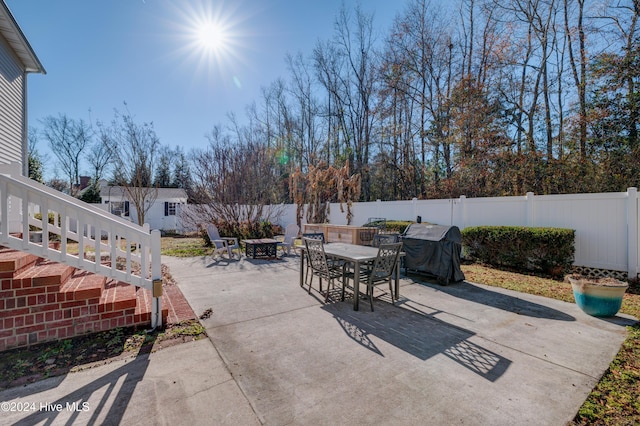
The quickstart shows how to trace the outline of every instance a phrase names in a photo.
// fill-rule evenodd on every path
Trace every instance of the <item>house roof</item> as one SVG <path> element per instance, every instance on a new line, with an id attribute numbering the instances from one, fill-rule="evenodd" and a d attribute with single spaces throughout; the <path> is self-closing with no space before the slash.
<path id="1" fill-rule="evenodd" d="M 185 190 L 181 188 L 157 188 L 158 193 L 156 199 L 187 199 L 187 194 Z M 125 188 L 120 186 L 102 186 L 100 192 L 100 196 L 105 198 L 114 197 L 125 198 Z"/>
<path id="2" fill-rule="evenodd" d="M 46 72 L 25 36 L 21 30 L 7 6 L 4 0 L 0 0 L 0 34 L 8 43 L 20 60 L 26 72 L 41 73 L 46 75 Z"/>

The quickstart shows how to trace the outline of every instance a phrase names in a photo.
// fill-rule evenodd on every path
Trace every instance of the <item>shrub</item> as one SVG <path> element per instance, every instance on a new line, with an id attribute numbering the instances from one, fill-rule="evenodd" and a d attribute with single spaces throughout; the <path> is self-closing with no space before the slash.
<path id="1" fill-rule="evenodd" d="M 466 256 L 474 260 L 497 266 L 509 267 L 525 271 L 539 271 L 553 275 L 559 276 L 569 271 L 573 263 L 575 250 L 574 243 L 576 230 L 557 228 L 503 226 L 480 226 L 465 228 L 462 232 L 463 249 Z"/>
<path id="2" fill-rule="evenodd" d="M 249 239 L 272 238 L 274 235 L 282 233 L 282 228 L 278 225 L 272 225 L 270 221 L 246 221 L 238 223 L 233 223 L 225 221 L 219 221 L 215 223 L 221 237 L 235 237 L 240 240 Z M 206 246 L 211 246 L 211 242 L 208 236 L 205 223 L 201 229 L 200 232 Z"/>
<path id="3" fill-rule="evenodd" d="M 53 225 L 56 218 L 56 214 L 52 212 L 48 212 L 48 224 Z M 34 218 L 38 220 L 42 220 L 42 213 L 34 213 Z M 30 231 L 39 231 L 43 229 L 36 227 L 32 225 L 30 225 Z M 58 223 L 58 225 L 60 220 L 60 216 L 58 213 L 57 217 Z"/>
<path id="4" fill-rule="evenodd" d="M 383 224 L 384 228 L 384 232 L 396 232 L 401 234 L 405 232 L 406 227 L 414 222 L 410 221 L 384 220 L 384 222 L 381 220 L 373 220 L 375 221 L 367 222 L 361 226 L 368 227 L 377 227 Z"/>
<path id="5" fill-rule="evenodd" d="M 199 226 L 199 233 L 203 240 L 206 247 L 210 247 L 213 245 L 211 239 L 209 238 L 206 226 Z"/>
<path id="6" fill-rule="evenodd" d="M 48 223 L 53 226 L 56 222 L 56 214 L 52 212 L 48 212 Z M 49 234 L 49 241 L 58 241 L 60 240 L 59 236 L 54 234 Z M 33 225 L 29 225 L 29 231 L 42 231 L 42 228 L 37 227 Z M 35 213 L 34 216 L 35 219 L 42 220 L 42 213 Z M 60 225 L 60 214 L 57 214 L 57 224 Z"/>
<path id="7" fill-rule="evenodd" d="M 415 222 L 411 221 L 397 221 L 393 220 L 391 221 L 387 221 L 386 224 L 386 228 L 387 232 L 396 232 L 400 234 L 403 234 L 406 229 L 406 227 Z"/>

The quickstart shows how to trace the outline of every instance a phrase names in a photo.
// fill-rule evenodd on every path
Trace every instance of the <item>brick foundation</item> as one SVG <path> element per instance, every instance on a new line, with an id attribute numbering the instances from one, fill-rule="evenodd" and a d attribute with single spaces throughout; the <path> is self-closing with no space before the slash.
<path id="1" fill-rule="evenodd" d="M 108 279 L 104 277 L 43 259 L 30 254 L 0 247 L 0 351 L 43 342 L 68 338 L 92 332 L 103 331 L 119 327 L 139 326 L 149 327 L 151 319 L 151 291 Z M 163 323 L 166 323 L 168 311 L 163 302 Z"/>

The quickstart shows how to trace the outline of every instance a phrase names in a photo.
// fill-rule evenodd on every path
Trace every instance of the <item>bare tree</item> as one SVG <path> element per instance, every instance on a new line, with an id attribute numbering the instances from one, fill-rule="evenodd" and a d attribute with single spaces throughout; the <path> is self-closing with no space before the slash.
<path id="1" fill-rule="evenodd" d="M 99 139 L 91 145 L 87 154 L 86 159 L 91 167 L 92 171 L 92 179 L 94 183 L 96 183 L 105 176 L 106 169 L 113 163 L 113 158 L 114 150 L 109 148 L 109 141 L 104 139 L 108 136 L 101 131 L 100 130 Z"/>
<path id="2" fill-rule="evenodd" d="M 314 93 L 312 71 L 300 52 L 295 56 L 287 56 L 286 60 L 291 76 L 291 82 L 289 90 L 294 99 L 297 115 L 296 124 L 293 129 L 295 137 L 295 143 L 294 147 L 298 158 L 298 166 L 306 168 L 310 163 L 311 159 L 317 157 L 322 136 L 319 121 L 319 103 Z"/>
<path id="3" fill-rule="evenodd" d="M 49 147 L 58 160 L 61 168 L 68 179 L 69 184 L 69 188 L 71 195 L 75 195 L 79 187 L 79 178 L 81 161 L 86 150 L 90 144 L 93 134 L 91 129 L 82 119 L 78 120 L 71 119 L 65 114 L 60 114 L 56 117 L 52 116 L 47 116 L 42 120 L 44 137 L 49 143 Z"/>
<path id="4" fill-rule="evenodd" d="M 342 120 L 349 125 L 343 130 L 353 138 L 354 150 L 354 173 L 362 175 L 362 194 L 365 201 L 369 199 L 370 182 L 368 168 L 371 141 L 373 136 L 376 85 L 375 72 L 377 68 L 377 57 L 374 50 L 375 39 L 373 29 L 373 15 L 366 13 L 357 6 L 354 18 L 343 8 L 339 14 L 335 25 L 336 31 L 335 42 L 339 47 L 345 61 L 345 73 L 342 77 L 343 81 L 342 85 L 347 102 L 348 120 Z"/>
<path id="5" fill-rule="evenodd" d="M 332 42 L 318 42 L 313 53 L 313 64 L 317 80 L 326 91 L 325 101 L 319 107 L 319 115 L 326 120 L 326 140 L 324 152 L 321 156 L 316 150 L 308 152 L 309 163 L 317 161 L 321 158 L 329 164 L 333 163 L 339 158 L 343 158 L 352 153 L 351 141 L 347 133 L 340 130 L 346 128 L 346 116 L 343 112 L 346 107 L 346 101 L 341 86 L 342 63 L 338 50 Z M 300 166 L 307 167 L 308 165 Z"/>
<path id="6" fill-rule="evenodd" d="M 278 194 L 279 177 L 274 166 L 274 159 L 267 146 L 258 142 L 246 139 L 245 135 L 250 133 L 249 128 L 237 126 L 234 133 L 225 133 L 220 126 L 216 126 L 208 136 L 209 144 L 206 149 L 197 149 L 191 152 L 194 194 L 193 204 L 183 218 L 192 225 L 211 223 L 223 224 L 225 229 L 239 235 L 243 226 L 269 221 L 277 217 L 281 212 L 278 204 Z"/>
<path id="7" fill-rule="evenodd" d="M 56 177 L 49 179 L 46 183 L 47 186 L 61 192 L 65 192 L 68 191 L 68 185 L 66 181 L 65 180 Z"/>
<path id="8" fill-rule="evenodd" d="M 438 188 L 442 174 L 450 178 L 452 171 L 450 143 L 448 143 L 450 123 L 449 100 L 454 73 L 459 75 L 459 70 L 454 70 L 453 55 L 453 38 L 448 20 L 427 0 L 415 0 L 410 2 L 404 14 L 399 16 L 386 43 L 387 47 L 382 62 L 384 79 L 388 86 L 385 93 L 395 93 L 403 99 L 400 104 L 395 102 L 393 121 L 395 130 L 392 135 L 402 135 L 404 148 L 400 152 L 396 147 L 393 152 L 404 153 L 401 163 L 406 167 L 413 162 L 420 190 L 405 196 L 426 195 L 427 182 L 429 178 L 426 172 L 431 171 L 434 188 Z M 409 153 L 415 153 L 415 161 Z"/>
<path id="9" fill-rule="evenodd" d="M 318 43 L 314 51 L 314 65 L 318 80 L 328 93 L 327 116 L 335 120 L 337 133 L 333 131 L 333 121 L 328 124 L 328 147 L 341 137 L 343 143 L 341 156 L 335 156 L 341 163 L 347 160 L 354 165 L 354 173 L 362 173 L 362 193 L 365 200 L 369 200 L 369 177 L 368 170 L 371 141 L 374 135 L 376 82 L 376 74 L 378 57 L 374 49 L 375 39 L 373 29 L 373 16 L 356 7 L 354 16 L 343 7 L 336 18 L 334 38 L 328 43 Z"/>
<path id="10" fill-rule="evenodd" d="M 107 148 L 111 150 L 111 155 L 115 162 L 114 177 L 114 182 L 123 188 L 125 194 L 136 210 L 138 224 L 144 224 L 146 215 L 150 208 L 156 200 L 158 191 L 156 187 L 152 186 L 156 156 L 161 145 L 153 127 L 153 123 L 136 123 L 132 115 L 127 110 L 123 113 L 115 111 L 115 116 L 109 127 L 101 126 L 101 139 Z"/>
<path id="11" fill-rule="evenodd" d="M 567 45 L 569 57 L 569 61 L 575 85 L 577 89 L 579 109 L 578 116 L 579 138 L 579 147 L 580 157 L 582 161 L 586 160 L 587 126 L 587 95 L 586 91 L 587 83 L 587 67 L 586 36 L 584 26 L 584 18 L 585 0 L 574 0 L 577 7 L 573 14 L 571 8 L 573 0 L 564 0 L 564 14 L 565 32 L 567 39 Z M 575 19 L 575 24 L 572 25 L 571 17 Z M 576 53 L 576 39 L 578 44 Z"/>

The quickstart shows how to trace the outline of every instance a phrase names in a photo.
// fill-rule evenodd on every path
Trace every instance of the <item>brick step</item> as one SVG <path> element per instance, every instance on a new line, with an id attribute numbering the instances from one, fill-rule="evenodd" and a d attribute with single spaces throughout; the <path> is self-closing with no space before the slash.
<path id="1" fill-rule="evenodd" d="M 39 258 L 35 255 L 7 248 L 0 246 L 0 278 L 11 278 L 16 275 L 32 266 Z"/>
<path id="2" fill-rule="evenodd" d="M 111 280 L 106 282 L 99 303 L 99 312 L 105 312 L 120 311 L 128 309 L 135 309 L 137 304 L 136 291 L 136 287 L 120 281 Z"/>
<path id="3" fill-rule="evenodd" d="M 152 296 L 151 291 L 144 288 L 136 288 L 136 292 L 137 302 L 134 317 L 136 323 L 140 323 L 151 322 L 151 316 Z M 166 299 L 166 295 L 163 295 L 161 303 L 162 322 L 166 325 L 169 312 L 169 308 Z"/>
<path id="4" fill-rule="evenodd" d="M 15 347 L 21 347 L 40 342 L 64 339 L 87 333 L 131 326 L 149 327 L 151 322 L 151 291 L 48 260 L 29 254 L 5 248 L 0 246 L 0 351 Z M 173 292 L 167 290 L 162 301 L 162 318 L 165 325 L 169 317 L 175 321 L 194 318 L 193 314 L 176 285 Z"/>
<path id="5" fill-rule="evenodd" d="M 30 289 L 29 294 L 58 292 L 61 286 L 71 277 L 75 270 L 75 268 L 64 264 L 58 263 L 40 258 L 30 267 L 13 276 L 13 281 L 12 288 L 17 289 Z"/>
<path id="6" fill-rule="evenodd" d="M 80 270 L 75 270 L 68 280 L 60 286 L 60 293 L 66 295 L 65 300 L 69 301 L 74 300 L 80 300 L 97 299 L 101 297 L 107 280 L 106 277 L 89 272 Z"/>

